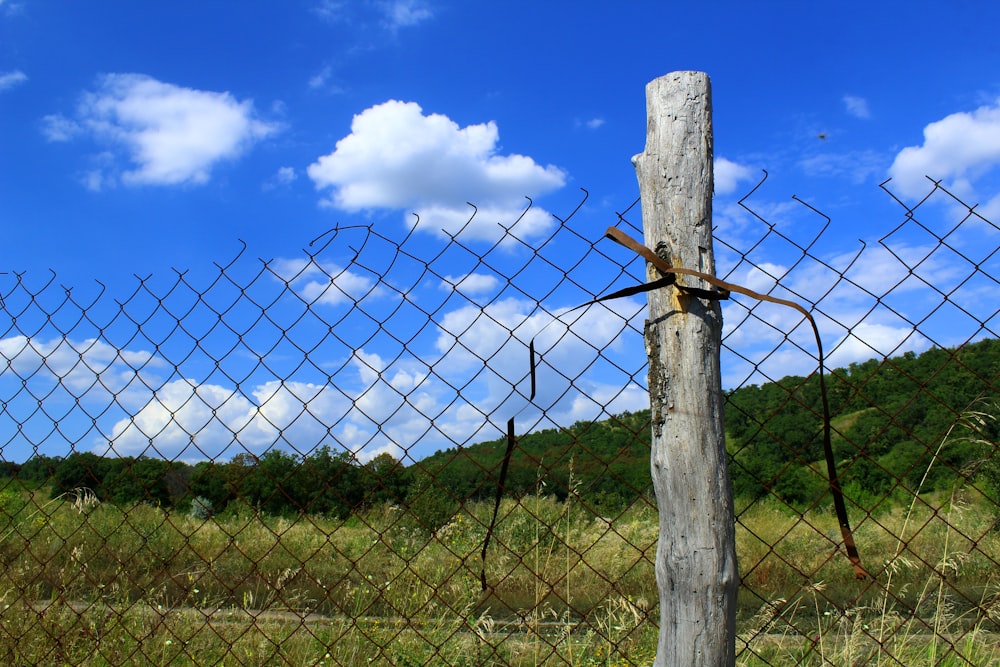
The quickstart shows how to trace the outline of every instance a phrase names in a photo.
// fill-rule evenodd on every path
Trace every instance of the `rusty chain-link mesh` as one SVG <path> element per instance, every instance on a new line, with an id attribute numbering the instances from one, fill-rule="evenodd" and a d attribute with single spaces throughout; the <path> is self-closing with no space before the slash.
<path id="1" fill-rule="evenodd" d="M 717 238 L 734 276 L 758 281 L 773 293 L 808 304 L 832 346 L 827 351 L 834 446 L 858 546 L 871 578 L 852 580 L 828 495 L 824 491 L 815 424 L 822 419 L 815 374 L 798 378 L 796 357 L 817 361 L 801 323 L 764 305 L 742 301 L 727 310 L 725 352 L 739 360 L 727 403 L 727 441 L 737 502 L 738 553 L 742 578 L 738 647 L 741 664 L 994 665 L 1000 654 L 990 643 L 997 627 L 998 503 L 996 448 L 1000 364 L 996 361 L 998 228 L 934 181 L 925 199 L 910 207 L 894 196 L 885 183 L 882 188 L 903 210 L 897 223 L 882 226 L 879 243 L 836 254 L 823 248 L 836 240 L 827 217 L 799 199 L 803 211 L 814 215 L 813 225 L 774 225 L 740 202 L 762 224 L 737 243 Z M 785 265 L 765 261 L 768 246 L 782 246 L 790 259 Z M 754 338 L 782 341 L 780 346 L 761 344 L 748 356 Z M 807 430 L 789 420 L 789 414 L 806 415 Z"/>
<path id="2" fill-rule="evenodd" d="M 244 252 L 213 271 L 138 278 L 130 295 L 63 287 L 54 276 L 0 274 L 0 558 L 0 646 L 10 664 L 459 665 L 645 665 L 654 659 L 658 614 L 654 572 L 657 524 L 649 477 L 649 433 L 642 295 L 576 308 L 603 294 L 644 281 L 643 262 L 600 238 L 609 222 L 641 237 L 636 203 L 615 218 L 591 224 L 578 206 L 543 239 L 519 239 L 516 222 L 491 243 L 463 237 L 390 239 L 370 226 L 338 227 L 312 242 L 301 257 L 259 260 Z M 803 203 L 797 207 L 815 222 L 805 232 L 759 214 L 745 199 L 737 212 L 720 212 L 715 246 L 722 278 L 810 306 L 832 344 L 827 358 L 838 464 L 861 555 L 872 578 L 856 581 L 842 552 L 819 453 L 815 349 L 797 316 L 737 297 L 725 306 L 724 373 L 741 576 L 737 654 L 739 664 L 994 664 L 998 560 L 996 433 L 996 228 L 935 183 L 928 198 L 908 209 L 876 246 L 838 254 L 825 251 L 823 216 Z M 480 584 L 481 559 L 511 417 L 518 435 L 485 565 L 487 591 Z M 537 393 L 529 400 L 529 342 L 537 352 Z"/>

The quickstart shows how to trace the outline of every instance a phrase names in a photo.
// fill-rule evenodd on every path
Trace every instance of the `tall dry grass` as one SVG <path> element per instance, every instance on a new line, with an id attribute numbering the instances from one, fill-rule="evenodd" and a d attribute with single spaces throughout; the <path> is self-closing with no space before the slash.
<path id="1" fill-rule="evenodd" d="M 480 553 L 492 505 L 468 504 L 434 535 L 420 529 L 402 509 L 384 504 L 345 520 L 322 517 L 266 517 L 245 509 L 206 520 L 142 504 L 121 508 L 80 493 L 49 501 L 45 495 L 9 485 L 0 494 L 0 653 L 10 664 L 567 665 L 649 665 L 655 652 L 658 614 L 653 564 L 658 526 L 655 508 L 642 501 L 615 517 L 598 517 L 575 492 L 564 503 L 542 493 L 501 503 L 500 519 L 485 563 L 489 594 L 480 588 Z M 1000 537 L 990 503 L 971 485 L 856 518 L 856 538 L 874 580 L 856 581 L 841 552 L 835 515 L 822 506 L 800 514 L 774 502 L 755 502 L 739 516 L 736 545 L 744 581 L 740 596 L 738 653 L 741 665 L 907 664 L 999 664 Z"/>
<path id="2" fill-rule="evenodd" d="M 865 515 L 854 532 L 872 579 L 853 581 L 841 558 L 835 518 L 827 508 L 799 514 L 773 502 L 757 503 L 740 516 L 738 552 L 744 577 L 742 596 L 744 617 L 741 626 L 741 664 L 866 665 L 1000 665 L 1000 533 L 997 529 L 997 503 L 968 481 L 976 476 L 969 469 L 949 491 L 922 495 L 923 480 L 906 503 L 885 503 L 881 511 Z M 927 481 L 934 466 L 941 465 L 948 447 L 956 443 L 976 443 L 991 456 L 996 445 L 982 436 L 999 411 L 994 404 L 983 409 L 969 408 L 942 439 L 921 477 Z"/>

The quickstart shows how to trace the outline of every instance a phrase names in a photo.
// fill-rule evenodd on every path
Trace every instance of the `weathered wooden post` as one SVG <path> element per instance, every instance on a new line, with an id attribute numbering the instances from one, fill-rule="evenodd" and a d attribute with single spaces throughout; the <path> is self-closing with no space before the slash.
<path id="1" fill-rule="evenodd" d="M 649 318 L 644 331 L 648 356 L 652 428 L 651 468 L 659 512 L 659 538 L 655 568 L 660 601 L 660 632 L 655 666 L 710 666 L 735 664 L 735 617 L 738 582 L 733 505 L 725 448 L 720 367 L 721 313 L 720 303 L 685 294 L 674 285 L 649 292 Z M 670 73 L 649 83 L 646 87 L 648 124 L 645 152 L 633 158 L 640 186 L 645 244 L 672 265 L 715 275 L 712 230 L 713 156 L 710 83 L 707 74 L 687 71 Z M 709 288 L 690 276 L 678 276 L 679 285 Z M 646 265 L 649 280 L 662 277 L 652 265 Z"/>

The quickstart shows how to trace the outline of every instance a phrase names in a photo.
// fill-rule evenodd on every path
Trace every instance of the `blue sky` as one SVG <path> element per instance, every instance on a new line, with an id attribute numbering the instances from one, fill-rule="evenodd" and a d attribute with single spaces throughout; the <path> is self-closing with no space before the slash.
<path id="1" fill-rule="evenodd" d="M 576 222 L 595 239 L 638 194 L 630 158 L 645 145 L 645 83 L 672 70 L 701 69 L 712 77 L 716 155 L 716 224 L 730 243 L 754 238 L 753 221 L 734 204 L 768 170 L 770 178 L 750 203 L 768 219 L 808 238 L 817 219 L 790 199 L 796 193 L 834 219 L 820 253 L 835 266 L 844 266 L 863 240 L 871 244 L 901 220 L 901 209 L 876 186 L 891 175 L 893 192 L 914 203 L 930 190 L 924 175 L 934 176 L 992 220 L 1000 219 L 1000 47 L 996 37 L 1000 8 L 989 3 L 530 2 L 481 3 L 410 0 L 255 2 L 93 3 L 0 0 L 0 215 L 4 237 L 0 279 L 6 293 L 18 273 L 27 285 L 44 285 L 52 274 L 85 302 L 107 285 L 103 303 L 134 293 L 137 275 L 174 278 L 173 267 L 203 276 L 240 253 L 268 259 L 304 293 L 324 288 L 303 265 L 306 244 L 336 225 L 368 225 L 389 239 L 401 239 L 418 212 L 411 251 L 441 248 L 441 229 L 458 230 L 474 202 L 481 212 L 465 235 L 472 245 L 495 241 L 497 220 L 514 222 L 529 195 L 536 205 L 518 224 L 524 240 L 539 239 L 578 203 L 581 186 L 591 194 Z M 170 440 L 167 427 L 199 396 L 205 412 L 226 404 L 233 417 L 215 417 L 222 439 L 235 429 L 263 447 L 278 428 L 325 429 L 307 407 L 324 401 L 339 417 L 331 438 L 364 455 L 393 450 L 391 438 L 419 440 L 426 427 L 398 412 L 355 420 L 359 400 L 409 407 L 421 389 L 447 435 L 426 447 L 479 435 L 476 423 L 502 423 L 514 405 L 487 385 L 462 417 L 428 369 L 363 339 L 344 343 L 346 394 L 324 398 L 317 376 L 281 378 L 257 369 L 241 382 L 193 364 L 174 375 L 152 364 L 143 370 L 160 378 L 140 391 L 133 366 L 155 356 L 152 343 L 121 336 L 85 353 L 108 358 L 103 372 L 120 376 L 95 404 L 115 407 L 97 420 L 68 411 L 62 426 L 83 418 L 72 436 L 27 438 L 48 453 L 72 447 L 138 454 L 151 439 L 163 456 L 232 455 L 223 443 L 206 444 L 200 454 Z M 827 302 L 856 326 L 853 338 L 831 323 L 824 331 L 839 363 L 930 345 L 891 315 L 864 315 L 864 294 L 841 291 Z M 5 326 L 0 351 L 22 373 L 43 358 L 50 372 L 64 352 L 75 356 L 94 332 L 12 331 Z M 588 316 L 579 342 L 640 350 L 597 314 Z M 874 287 L 899 279 L 900 266 L 875 249 L 856 278 Z M 447 327 L 476 311 L 472 300 L 460 306 L 443 303 L 437 336 L 428 335 L 426 353 L 447 357 L 439 346 Z M 593 416 L 595 408 L 556 392 L 549 407 L 556 421 Z M 795 349 L 772 356 L 769 373 L 810 372 L 808 357 Z M 752 323 L 730 332 L 729 344 L 742 350 L 775 338 Z M 823 277 L 802 269 L 782 281 L 806 296 L 822 293 Z M 441 274 L 466 282 L 469 293 L 495 288 L 496 276 L 471 275 L 458 264 Z M 535 331 L 546 326 L 523 302 L 508 299 L 509 318 Z M 780 276 L 792 261 L 778 248 L 762 248 L 755 260 Z M 338 284 L 345 292 L 371 290 L 375 277 L 347 271 Z M 749 377 L 752 367 L 730 357 L 725 370 L 730 387 Z M 641 321 L 641 299 L 613 307 L 618 322 Z M 641 407 L 644 397 L 634 388 L 607 399 L 622 409 Z M 23 456 L 27 446 L 0 421 L 0 440 L 11 443 L 6 457 Z M 732 277 L 766 290 L 770 277 L 738 266 Z M 956 344 L 982 332 L 972 329 L 932 336 L 936 343 Z M 591 370 L 592 396 L 622 382 Z M 280 419 L 272 409 L 284 391 L 299 408 Z M 981 228 L 969 247 L 996 247 L 991 230 Z M 904 252 L 918 256 L 924 239 L 899 237 Z M 342 248 L 323 265 L 340 271 L 349 253 Z M 944 200 L 931 208 L 946 224 L 955 210 Z M 795 327 L 795 317 L 764 311 L 766 320 Z M 511 378 L 523 376 L 521 351 L 513 350 Z M 551 358 L 567 364 L 581 357 L 570 349 Z M 545 305 L 553 311 L 572 305 L 568 296 Z M 20 381 L 7 372 L 0 385 L 7 392 Z M 456 379 L 470 366 L 448 358 L 453 367 Z M 720 250 L 720 266 L 732 269 L 733 259 Z M 950 267 L 943 257 L 934 264 L 945 277 Z"/>

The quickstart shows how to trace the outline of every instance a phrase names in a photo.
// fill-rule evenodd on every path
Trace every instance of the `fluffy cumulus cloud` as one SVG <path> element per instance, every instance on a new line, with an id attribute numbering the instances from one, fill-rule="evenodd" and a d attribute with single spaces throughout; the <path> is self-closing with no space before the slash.
<path id="1" fill-rule="evenodd" d="M 373 455 L 371 450 L 385 451 L 386 439 L 376 440 L 371 433 L 378 431 L 401 438 L 420 435 L 405 419 L 402 397 L 420 387 L 424 378 L 417 373 L 386 368 L 376 355 L 356 354 L 335 383 L 270 378 L 246 382 L 243 386 L 184 377 L 163 378 L 175 367 L 150 351 L 120 349 L 96 339 L 32 338 L 18 335 L 0 340 L 0 359 L 7 370 L 0 374 L 0 386 L 8 398 L 0 422 L 19 423 L 20 437 L 30 445 L 52 444 L 56 434 L 69 440 L 77 450 L 90 449 L 104 456 L 151 456 L 189 460 L 225 458 L 247 451 L 259 454 L 271 446 L 307 451 L 324 444 L 346 447 L 365 459 Z M 45 395 L 47 419 L 33 417 L 38 411 L 38 395 Z M 31 450 L 7 455 L 27 458 Z M 410 402 L 420 408 L 419 391 Z M 66 442 L 53 453 L 65 454 Z M 59 420 L 56 432 L 48 419 Z"/>
<path id="2" fill-rule="evenodd" d="M 551 312 L 540 309 L 530 300 L 509 298 L 497 301 L 485 307 L 469 305 L 448 312 L 441 321 L 436 346 L 442 357 L 433 367 L 450 384 L 456 385 L 458 378 L 474 377 L 472 383 L 465 379 L 462 399 L 469 407 L 453 409 L 453 426 L 467 436 L 482 426 L 485 418 L 498 427 L 509 418 L 526 410 L 536 416 L 541 409 L 554 423 L 565 424 L 597 417 L 605 406 L 618 411 L 639 409 L 649 401 L 620 370 L 606 368 L 607 376 L 595 368 L 599 356 L 622 351 L 623 339 L 631 334 L 638 343 L 641 324 L 638 320 L 645 311 L 643 303 L 632 299 L 621 299 L 576 310 L 560 309 Z M 533 340 L 536 353 L 536 396 L 531 405 L 527 403 L 530 363 L 528 345 Z"/>
<path id="3" fill-rule="evenodd" d="M 941 298 L 922 276 L 932 276 L 943 289 L 963 282 L 968 270 L 956 265 L 947 253 L 935 252 L 935 247 L 898 241 L 889 247 L 871 244 L 856 258 L 854 252 L 828 257 L 821 263 L 806 262 L 793 267 L 782 263 L 756 260 L 756 266 L 745 268 L 728 279 L 759 292 L 785 298 L 811 308 L 821 333 L 828 368 L 842 367 L 875 357 L 892 356 L 907 351 L 921 352 L 931 347 L 931 335 L 939 345 L 959 344 L 980 328 L 975 317 L 959 317 L 954 313 L 939 313 Z M 738 296 L 724 304 L 724 343 L 737 357 L 730 356 L 724 366 L 725 386 L 737 386 L 746 381 L 757 382 L 776 380 L 787 375 L 807 375 L 817 368 L 816 345 L 813 333 L 801 314 L 790 308 Z M 829 267 L 843 267 L 844 277 Z"/>
<path id="4" fill-rule="evenodd" d="M 971 112 L 957 112 L 924 127 L 924 140 L 922 145 L 906 147 L 898 153 L 889 171 L 893 181 L 890 187 L 904 196 L 915 198 L 921 197 L 930 191 L 931 185 L 925 177 L 944 180 L 947 187 L 963 198 L 975 198 L 978 184 L 985 178 L 993 177 L 995 182 L 996 170 L 1000 163 L 1000 98 L 992 104 L 983 106 Z M 994 198 L 986 208 L 992 210 L 1000 210 L 997 205 L 1000 198 Z"/>
<path id="5" fill-rule="evenodd" d="M 101 78 L 95 91 L 85 93 L 73 117 L 57 115 L 46 117 L 44 131 L 49 140 L 67 140 L 84 133 L 106 147 L 116 159 L 113 166 L 103 166 L 101 178 L 90 182 L 107 183 L 120 179 L 124 184 L 149 185 L 201 184 L 209 180 L 213 168 L 221 161 L 238 158 L 255 143 L 278 130 L 276 125 L 258 119 L 251 100 L 239 100 L 229 93 L 198 90 L 163 82 L 142 74 L 110 74 Z M 117 158 L 122 157 L 129 163 L 124 167 L 117 165 Z"/>
<path id="6" fill-rule="evenodd" d="M 299 259 L 278 259 L 269 263 L 269 267 L 276 277 L 284 282 L 308 302 L 329 305 L 358 302 L 365 298 L 383 295 L 384 289 L 377 285 L 373 278 L 328 262 L 321 264 L 314 261 Z"/>
<path id="7" fill-rule="evenodd" d="M 567 176 L 557 166 L 542 166 L 523 154 L 500 155 L 498 151 L 499 131 L 493 122 L 462 127 L 442 114 L 425 114 L 420 106 L 411 102 L 391 101 L 371 107 L 354 117 L 350 134 L 337 142 L 335 150 L 310 165 L 307 172 L 318 188 L 330 192 L 325 203 L 344 210 L 395 209 L 418 213 L 422 230 L 457 232 L 463 229 L 473 213 L 467 202 L 475 204 L 479 210 L 464 232 L 469 237 L 491 239 L 499 237 L 498 223 L 514 227 L 514 233 L 522 238 L 540 235 L 552 225 L 551 214 L 534 207 L 521 217 L 526 197 L 534 197 L 562 187 Z"/>
<path id="8" fill-rule="evenodd" d="M 897 325 L 861 322 L 834 345 L 827 360 L 827 365 L 832 368 L 845 367 L 852 363 L 878 357 L 899 355 L 904 351 L 922 352 L 930 347 L 930 342 L 923 336 L 901 323 Z"/>
<path id="9" fill-rule="evenodd" d="M 219 357 L 227 367 L 229 349 L 185 356 L 183 370 L 165 357 L 170 352 L 120 349 L 102 340 L 13 336 L 0 341 L 0 359 L 8 370 L 0 374 L 0 392 L 11 397 L 1 418 L 26 424 L 23 435 L 30 444 L 59 447 L 50 423 L 37 418 L 37 394 L 46 396 L 46 409 L 59 420 L 59 438 L 73 431 L 72 447 L 113 456 L 153 456 L 182 460 L 225 459 L 242 452 L 258 454 L 272 447 L 307 453 L 322 445 L 348 450 L 363 461 L 385 451 L 397 457 L 419 458 L 437 449 L 499 436 L 507 419 L 517 415 L 519 428 L 533 428 L 542 415 L 560 425 L 597 417 L 604 411 L 636 410 L 646 404 L 645 394 L 621 368 L 600 360 L 603 354 L 624 353 L 623 337 L 631 335 L 638 340 L 643 303 L 629 298 L 576 310 L 542 310 L 532 300 L 507 298 L 483 307 L 469 303 L 441 313 L 424 338 L 401 349 L 393 333 L 367 332 L 362 345 L 318 337 L 305 349 L 286 346 L 268 356 L 268 362 L 238 382 L 214 371 Z M 292 284 L 329 281 L 328 270 L 287 260 L 278 267 Z M 538 363 L 538 393 L 533 403 L 528 403 L 528 342 L 534 338 Z M 472 274 L 448 280 L 473 292 L 496 289 L 492 276 Z M 297 341 L 311 336 L 308 319 L 296 324 Z M 257 335 L 276 348 L 268 331 L 249 333 L 251 347 Z M 631 348 L 635 368 L 642 365 L 641 343 Z"/>
<path id="10" fill-rule="evenodd" d="M 91 338 L 74 341 L 67 338 L 31 338 L 21 335 L 0 339 L 0 358 L 3 366 L 22 380 L 36 378 L 47 382 L 58 381 L 62 388 L 77 399 L 93 391 L 117 393 L 124 390 L 139 381 L 141 369 L 157 368 L 160 364 L 149 351 L 119 350 L 104 342 Z"/>
<path id="11" fill-rule="evenodd" d="M 385 451 L 396 457 L 420 457 L 440 447 L 495 436 L 503 421 L 525 406 L 525 400 L 512 397 L 511 388 L 528 372 L 525 343 L 501 340 L 504 326 L 489 317 L 471 319 L 460 336 L 470 345 L 445 349 L 433 367 L 408 354 L 391 359 L 359 348 L 330 384 L 275 379 L 246 385 L 243 389 L 185 378 L 170 380 L 151 390 L 143 383 L 118 393 L 119 404 L 127 401 L 132 407 L 109 428 L 105 427 L 94 449 L 100 454 L 120 456 L 148 455 L 189 460 L 227 458 L 246 450 L 258 454 L 274 446 L 306 453 L 326 444 L 349 451 L 363 461 Z M 544 401 L 563 400 L 561 410 L 577 419 L 598 414 L 603 404 L 593 402 L 603 396 L 606 403 L 635 410 L 630 391 L 584 380 L 579 388 L 592 397 L 580 402 L 580 392 L 566 392 L 565 378 L 549 372 Z M 579 340 L 570 337 L 562 344 L 569 349 L 551 352 L 561 359 L 571 355 L 574 369 L 582 364 L 581 352 L 595 354 Z M 509 305 L 493 315 L 524 322 L 523 307 Z M 479 355 L 499 351 L 485 372 Z M 528 318 L 527 330 L 537 330 L 540 320 Z M 452 386 L 464 386 L 461 395 L 456 395 Z M 461 320 L 467 313 L 454 314 Z"/>
<path id="12" fill-rule="evenodd" d="M 123 456 L 154 455 L 166 458 L 190 460 L 227 458 L 246 451 L 258 454 L 273 446 L 298 449 L 305 453 L 324 444 L 337 444 L 329 438 L 330 427 L 346 417 L 352 406 L 350 399 L 335 387 L 307 382 L 272 380 L 253 386 L 248 396 L 232 388 L 213 383 L 201 383 L 185 378 L 168 382 L 146 396 L 146 403 L 139 409 L 117 421 L 107 436 L 106 443 L 95 448 L 100 454 Z"/>
<path id="13" fill-rule="evenodd" d="M 198 384 L 188 379 L 180 379 L 168 383 L 150 395 L 148 401 L 134 414 L 121 419 L 114 424 L 105 446 L 97 446 L 99 454 L 124 456 L 155 455 L 171 458 L 195 458 L 220 455 L 237 442 L 237 437 L 255 439 L 246 429 L 252 418 L 252 410 L 249 401 L 232 390 L 213 384 Z"/>

